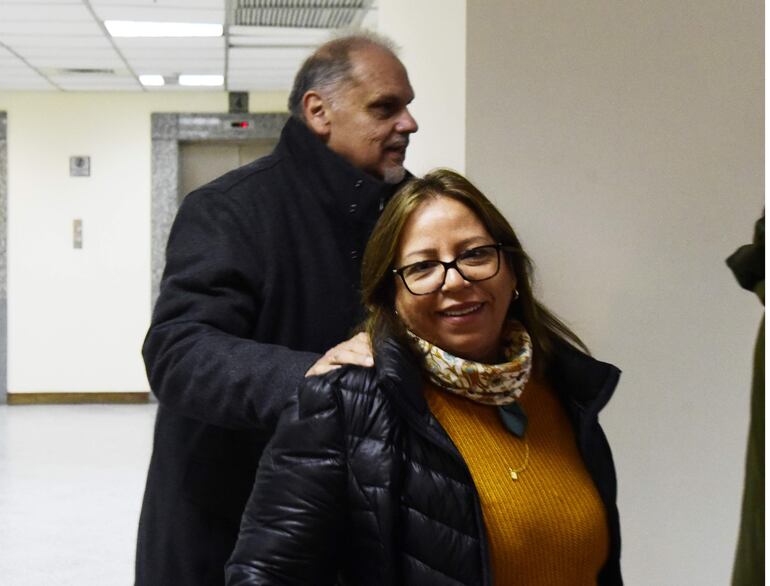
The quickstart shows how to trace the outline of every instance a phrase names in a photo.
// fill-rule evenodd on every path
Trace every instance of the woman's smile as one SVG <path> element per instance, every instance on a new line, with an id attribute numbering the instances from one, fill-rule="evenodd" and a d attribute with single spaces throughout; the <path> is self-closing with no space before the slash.
<path id="1" fill-rule="evenodd" d="M 457 304 L 445 309 L 439 311 L 438 313 L 443 316 L 450 319 L 455 318 L 462 318 L 471 317 L 482 309 L 484 304 L 482 303 L 463 303 L 461 304 Z"/>
<path id="2" fill-rule="evenodd" d="M 485 362 L 494 362 L 500 355 L 501 339 L 516 282 L 508 264 L 502 256 L 497 259 L 499 270 L 491 277 L 476 281 L 467 280 L 456 266 L 444 267 L 444 280 L 439 289 L 431 293 L 416 295 L 410 292 L 401 280 L 397 278 L 396 307 L 399 315 L 407 327 L 416 335 L 458 357 Z M 495 241 L 472 210 L 451 197 L 439 195 L 424 202 L 412 212 L 403 229 L 396 258 L 396 267 L 426 261 L 456 262 L 459 257 L 479 247 L 494 245 Z M 474 257 L 462 257 L 472 270 Z"/>

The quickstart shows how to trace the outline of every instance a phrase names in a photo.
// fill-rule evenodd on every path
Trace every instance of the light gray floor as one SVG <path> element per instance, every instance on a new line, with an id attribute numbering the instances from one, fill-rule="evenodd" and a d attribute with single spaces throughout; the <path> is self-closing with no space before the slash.
<path id="1" fill-rule="evenodd" d="M 2 404 L 0 408 L 0 584 L 11 586 L 73 585 L 82 586 L 132 585 L 136 528 L 152 441 L 152 431 L 156 405 L 98 405 L 10 406 Z"/>

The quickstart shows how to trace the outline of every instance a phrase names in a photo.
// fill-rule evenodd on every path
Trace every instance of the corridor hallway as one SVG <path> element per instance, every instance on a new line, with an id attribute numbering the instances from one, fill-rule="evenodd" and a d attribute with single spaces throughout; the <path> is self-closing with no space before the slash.
<path id="1" fill-rule="evenodd" d="M 152 442 L 152 430 L 157 403 L 134 405 L 0 405 L 0 583 L 10 586 L 125 586 L 132 584 L 136 529 Z"/>

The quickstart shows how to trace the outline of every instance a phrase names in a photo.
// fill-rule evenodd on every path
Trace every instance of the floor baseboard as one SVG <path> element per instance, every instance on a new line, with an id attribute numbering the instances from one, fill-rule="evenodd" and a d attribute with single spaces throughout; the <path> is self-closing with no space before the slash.
<path id="1" fill-rule="evenodd" d="M 59 404 L 140 404 L 149 402 L 149 392 L 65 392 L 61 393 L 49 392 L 11 393 L 7 392 L 7 404 L 14 405 Z"/>

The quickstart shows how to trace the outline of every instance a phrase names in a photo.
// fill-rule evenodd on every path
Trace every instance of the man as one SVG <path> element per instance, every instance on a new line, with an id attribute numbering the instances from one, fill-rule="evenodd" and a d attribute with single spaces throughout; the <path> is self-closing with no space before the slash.
<path id="1" fill-rule="evenodd" d="M 237 537 L 241 513 L 251 490 L 258 460 L 281 411 L 306 374 L 320 374 L 343 363 L 372 364 L 365 339 L 360 337 L 341 343 L 362 316 L 358 287 L 361 255 L 370 232 L 382 208 L 405 176 L 403 164 L 408 141 L 417 126 L 407 107 L 414 97 L 407 74 L 388 42 L 368 36 L 350 36 L 323 44 L 299 70 L 289 99 L 290 117 L 273 154 L 229 173 L 190 194 L 182 204 L 169 237 L 165 272 L 151 325 L 143 349 L 149 380 L 159 400 L 154 447 L 140 521 L 136 566 L 137 585 L 223 584 L 225 565 Z"/>

